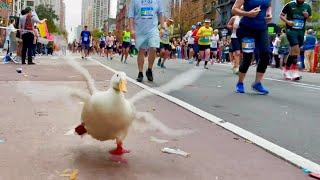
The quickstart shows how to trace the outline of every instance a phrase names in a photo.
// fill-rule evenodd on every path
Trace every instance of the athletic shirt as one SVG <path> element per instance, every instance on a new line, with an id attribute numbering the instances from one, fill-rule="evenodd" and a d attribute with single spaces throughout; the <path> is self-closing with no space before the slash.
<path id="1" fill-rule="evenodd" d="M 108 47 L 112 47 L 114 43 L 115 40 L 113 36 L 108 36 L 107 35 L 106 40 Z"/>
<path id="2" fill-rule="evenodd" d="M 187 39 L 189 45 L 195 44 L 194 43 L 194 38 L 192 36 L 192 30 L 190 30 L 190 32 L 189 30 L 185 36 L 185 39 Z"/>
<path id="3" fill-rule="evenodd" d="M 197 33 L 197 36 L 201 36 L 200 35 L 204 37 L 199 37 L 199 42 L 198 40 L 199 45 L 210 45 L 211 39 L 212 33 L 213 35 L 213 29 L 210 27 L 207 28 L 204 26 L 200 28 Z"/>
<path id="4" fill-rule="evenodd" d="M 293 1 L 286 4 L 282 11 L 283 14 L 286 14 L 287 18 L 287 20 L 295 22 L 294 23 L 294 25 L 292 27 L 288 25 L 287 26 L 288 29 L 302 30 L 305 31 L 306 18 L 304 17 L 303 12 L 308 12 L 310 17 L 312 14 L 311 7 L 307 3 L 299 4 L 298 4 L 294 1 Z"/>
<path id="5" fill-rule="evenodd" d="M 237 38 L 237 37 L 236 33 L 240 23 L 241 18 L 239 16 L 235 16 L 234 23 L 233 24 L 233 28 L 231 36 L 231 38 Z"/>
<path id="6" fill-rule="evenodd" d="M 82 31 L 81 34 L 82 39 L 82 43 L 89 44 L 90 44 L 90 39 L 91 33 L 88 31 Z"/>
<path id="7" fill-rule="evenodd" d="M 211 37 L 211 43 L 210 47 L 213 48 L 218 48 L 219 35 L 218 34 L 216 35 L 213 34 Z"/>
<path id="8" fill-rule="evenodd" d="M 124 31 L 123 34 L 123 42 L 130 42 L 131 40 L 131 33 L 127 31 Z"/>
<path id="9" fill-rule="evenodd" d="M 138 36 L 141 35 L 148 35 L 146 34 L 158 35 L 159 33 L 158 26 L 158 22 L 159 16 L 164 14 L 164 11 L 163 4 L 162 0 L 131 0 L 129 7 L 128 14 L 128 18 L 130 18 L 134 20 L 134 28 Z"/>
<path id="10" fill-rule="evenodd" d="M 304 47 L 303 45 L 304 50 L 313 50 L 315 48 L 316 42 L 317 41 L 315 36 L 313 35 L 312 35 L 309 34 L 305 36 Z"/>
<path id="11" fill-rule="evenodd" d="M 102 43 L 106 42 L 106 40 L 105 36 L 103 36 L 99 38 L 100 43 Z"/>
<path id="12" fill-rule="evenodd" d="M 163 34 L 160 38 L 160 42 L 164 44 L 169 44 L 170 42 L 170 36 L 172 36 L 173 32 L 173 26 L 169 26 L 168 28 L 167 23 L 164 23 L 165 28 L 164 29 Z M 161 25 L 159 25 L 159 30 L 161 27 Z"/>
<path id="13" fill-rule="evenodd" d="M 240 22 L 240 26 L 242 25 L 252 29 L 260 30 L 264 30 L 267 29 L 267 23 L 265 19 L 267 10 L 269 8 L 271 1 L 272 0 L 245 0 L 243 6 L 244 10 L 248 12 L 255 8 L 260 7 L 261 10 L 255 18 L 245 17 L 242 18 Z"/>

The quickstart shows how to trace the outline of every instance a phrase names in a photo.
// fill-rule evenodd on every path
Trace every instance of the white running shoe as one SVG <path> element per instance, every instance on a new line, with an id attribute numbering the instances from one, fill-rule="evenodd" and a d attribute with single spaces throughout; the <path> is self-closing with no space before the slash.
<path id="1" fill-rule="evenodd" d="M 287 80 L 292 80 L 293 79 L 291 70 L 284 69 L 283 72 L 284 78 Z"/>
<path id="2" fill-rule="evenodd" d="M 293 70 L 292 73 L 292 80 L 300 80 L 301 78 L 301 76 L 300 76 L 298 71 L 297 70 Z"/>

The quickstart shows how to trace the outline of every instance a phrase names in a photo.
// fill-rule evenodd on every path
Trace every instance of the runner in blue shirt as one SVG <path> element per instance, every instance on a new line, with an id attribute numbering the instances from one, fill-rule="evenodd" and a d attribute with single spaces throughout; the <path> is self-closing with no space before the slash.
<path id="1" fill-rule="evenodd" d="M 267 89 L 262 86 L 261 82 L 265 73 L 270 60 L 268 45 L 267 23 L 272 20 L 271 5 L 271 0 L 236 0 L 231 12 L 235 15 L 241 16 L 243 17 L 240 21 L 239 27 L 236 34 L 242 46 L 243 58 L 239 70 L 239 79 L 236 88 L 236 93 L 244 93 L 245 91 L 243 82 L 252 60 L 255 48 L 259 53 L 259 61 L 257 66 L 257 70 L 255 82 L 252 85 L 252 89 L 260 94 L 265 95 L 269 93 Z"/>
<path id="2" fill-rule="evenodd" d="M 164 28 L 164 21 L 163 12 L 164 14 L 163 6 L 163 2 L 160 0 L 131 0 L 131 4 L 130 4 L 128 13 L 129 21 L 129 25 L 131 32 L 131 36 L 136 39 L 136 46 L 139 51 L 138 56 L 138 66 L 139 72 L 137 80 L 139 82 L 143 82 L 143 77 L 144 55 L 147 49 L 148 51 L 148 68 L 146 72 L 146 75 L 149 81 L 153 81 L 153 77 L 152 70 L 154 61 L 156 57 L 156 50 L 160 45 L 160 39 L 158 25 L 159 20 L 162 28 Z"/>
<path id="3" fill-rule="evenodd" d="M 81 37 L 82 53 L 82 59 L 86 58 L 89 54 L 90 43 L 91 39 L 91 34 L 89 30 L 88 32 L 88 27 L 86 26 L 84 26 L 84 30 L 81 33 Z"/>

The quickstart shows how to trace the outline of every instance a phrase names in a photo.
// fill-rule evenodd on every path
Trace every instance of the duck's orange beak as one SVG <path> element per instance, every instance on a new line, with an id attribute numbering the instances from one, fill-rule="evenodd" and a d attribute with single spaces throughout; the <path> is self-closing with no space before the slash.
<path id="1" fill-rule="evenodd" d="M 125 80 L 120 80 L 119 84 L 119 88 L 118 88 L 120 92 L 127 92 L 127 81 Z"/>

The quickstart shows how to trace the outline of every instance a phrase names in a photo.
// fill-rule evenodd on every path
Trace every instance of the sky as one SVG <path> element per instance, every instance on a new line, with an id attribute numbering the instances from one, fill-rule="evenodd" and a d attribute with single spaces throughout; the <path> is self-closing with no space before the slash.
<path id="1" fill-rule="evenodd" d="M 69 38 L 72 38 L 73 36 L 73 32 L 71 32 L 71 27 L 73 31 L 74 30 L 76 29 L 74 28 L 81 24 L 81 16 L 82 4 L 82 0 L 65 0 L 66 8 L 66 27 L 69 34 Z M 110 15 L 115 18 L 116 14 L 117 0 L 111 0 L 111 11 Z"/>

